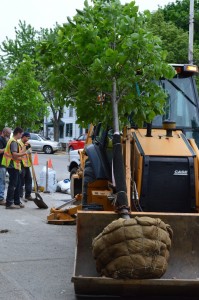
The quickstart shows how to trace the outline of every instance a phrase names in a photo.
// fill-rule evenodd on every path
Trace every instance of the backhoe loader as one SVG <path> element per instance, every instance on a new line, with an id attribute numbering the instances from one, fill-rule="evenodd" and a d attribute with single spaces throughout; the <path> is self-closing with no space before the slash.
<path id="1" fill-rule="evenodd" d="M 103 128 L 102 124 L 97 125 L 92 136 L 93 142 L 85 146 L 86 160 L 81 160 L 81 172 L 74 175 L 71 181 L 74 195 L 77 187 L 78 194 L 81 186 L 82 203 L 77 208 L 76 212 L 77 222 L 77 245 L 74 272 L 72 280 L 77 295 L 87 296 L 94 295 L 138 296 L 145 295 L 184 296 L 197 295 L 199 291 L 199 243 L 197 237 L 199 230 L 199 111 L 198 96 L 193 76 L 198 73 L 197 67 L 190 65 L 173 65 L 176 71 L 176 75 L 172 80 L 162 79 L 157 83 L 166 91 L 168 96 L 164 116 L 157 116 L 151 124 L 146 124 L 146 128 L 136 128 L 133 124 L 124 128 L 121 134 L 122 153 L 125 178 L 121 177 L 120 170 L 117 170 L 117 174 L 113 173 L 114 159 L 112 142 L 114 137 L 110 128 Z M 165 274 L 159 279 L 115 279 L 107 277 L 100 277 L 96 270 L 95 260 L 92 256 L 92 241 L 111 222 L 118 219 L 118 201 L 119 193 L 126 193 L 128 202 L 123 213 L 123 205 L 119 207 L 120 213 L 132 218 L 136 216 L 149 216 L 160 219 L 171 226 L 173 233 L 173 238 L 168 268 Z M 117 185 L 125 180 L 126 190 L 118 189 Z M 66 213 L 71 217 L 69 208 Z"/>
<path id="2" fill-rule="evenodd" d="M 198 71 L 195 66 L 185 65 L 173 65 L 177 73 L 173 80 L 160 79 L 159 84 L 167 91 L 168 97 L 164 116 L 157 116 L 151 124 L 147 124 L 146 128 L 126 127 L 121 134 L 123 161 L 125 172 L 126 191 L 130 210 L 129 217 L 142 216 L 148 216 L 159 218 L 170 225 L 174 233 L 168 269 L 161 279 L 116 279 L 104 277 L 100 277 L 96 270 L 95 262 L 92 256 L 92 240 L 112 221 L 119 218 L 115 207 L 117 196 L 112 169 L 112 137 L 110 128 L 104 130 L 102 125 L 97 126 L 93 138 L 93 143 L 85 146 L 86 162 L 82 162 L 82 203 L 77 212 L 77 245 L 74 272 L 72 279 L 76 295 L 115 295 L 119 296 L 154 295 L 174 296 L 197 295 L 199 291 L 199 246 L 197 235 L 199 228 L 199 152 L 198 148 L 199 142 L 199 110 L 198 95 L 193 77 Z M 75 194 L 75 180 L 79 181 L 81 176 L 73 175 L 73 189 Z"/>
<path id="3" fill-rule="evenodd" d="M 146 129 L 128 129 L 123 137 L 123 151 L 126 174 L 127 192 L 129 204 L 131 211 L 130 216 L 148 216 L 159 218 L 171 226 L 174 234 L 167 273 L 161 279 L 133 280 L 118 280 L 99 276 L 96 271 L 95 261 L 92 257 L 92 240 L 110 223 L 118 218 L 114 205 L 115 199 L 114 188 L 110 182 L 108 166 L 103 169 L 93 168 L 92 176 L 88 179 L 87 191 L 83 198 L 82 209 L 77 212 L 77 248 L 73 280 L 76 294 L 85 295 L 128 295 L 128 296 L 145 294 L 180 295 L 199 292 L 199 244 L 196 237 L 199 225 L 199 177 L 198 173 L 199 167 L 199 152 L 194 140 L 188 140 L 180 130 L 174 130 L 170 135 L 170 130 L 152 129 L 150 136 L 146 136 Z M 89 159 L 92 163 L 98 159 L 104 161 L 103 153 L 100 149 L 97 157 L 91 152 L 95 148 L 90 145 L 87 150 Z M 87 164 L 83 172 L 91 175 L 90 169 L 86 172 Z"/>

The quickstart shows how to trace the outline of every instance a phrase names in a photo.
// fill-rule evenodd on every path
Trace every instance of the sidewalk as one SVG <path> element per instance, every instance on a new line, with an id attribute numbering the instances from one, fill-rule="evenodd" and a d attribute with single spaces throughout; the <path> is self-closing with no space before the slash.
<path id="1" fill-rule="evenodd" d="M 42 198 L 49 208 L 44 210 L 37 208 L 33 201 L 25 202 L 25 208 L 17 210 L 6 210 L 4 206 L 0 206 L 0 231 L 1 235 L 0 252 L 0 277 L 1 287 L 0 300 L 23 300 L 27 299 L 46 300 L 75 300 L 73 285 L 71 279 L 73 271 L 76 233 L 76 225 L 51 225 L 46 223 L 46 219 L 51 207 L 57 207 L 64 204 L 64 200 L 70 199 L 70 195 L 59 193 L 55 193 L 49 194 L 41 193 Z M 3 233 L 5 229 L 9 232 Z"/>

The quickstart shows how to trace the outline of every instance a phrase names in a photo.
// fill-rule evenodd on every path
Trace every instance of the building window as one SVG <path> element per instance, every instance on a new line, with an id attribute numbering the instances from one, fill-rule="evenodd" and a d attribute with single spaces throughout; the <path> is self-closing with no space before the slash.
<path id="1" fill-rule="evenodd" d="M 71 106 L 69 106 L 69 117 L 73 117 L 73 107 Z"/>
<path id="2" fill-rule="evenodd" d="M 67 125 L 66 123 L 66 137 L 72 137 L 72 133 L 74 132 L 72 132 L 73 124 L 72 123 L 68 123 Z"/>

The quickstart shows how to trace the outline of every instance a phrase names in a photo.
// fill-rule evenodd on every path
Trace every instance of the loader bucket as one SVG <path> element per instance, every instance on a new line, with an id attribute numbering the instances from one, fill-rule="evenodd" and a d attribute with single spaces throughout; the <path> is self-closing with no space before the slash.
<path id="1" fill-rule="evenodd" d="M 173 230 L 173 238 L 168 267 L 166 272 L 162 278 L 158 279 L 143 279 L 139 280 L 131 279 L 126 280 L 109 278 L 105 277 L 100 277 L 96 270 L 95 261 L 92 256 L 92 239 L 98 235 L 109 223 L 118 218 L 117 214 L 113 212 L 105 212 L 79 211 L 77 218 L 77 245 L 73 279 L 74 286 L 76 295 L 80 295 L 84 296 L 89 295 L 125 296 L 144 295 L 163 296 L 198 295 L 199 291 L 199 214 L 183 214 L 143 213 L 132 213 L 131 216 L 149 216 L 162 219 L 165 223 L 169 224 Z"/>

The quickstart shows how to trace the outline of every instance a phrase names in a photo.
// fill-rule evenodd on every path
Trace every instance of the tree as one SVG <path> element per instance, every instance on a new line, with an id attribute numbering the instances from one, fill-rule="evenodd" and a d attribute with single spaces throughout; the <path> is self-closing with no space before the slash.
<path id="1" fill-rule="evenodd" d="M 176 0 L 176 1 L 164 6 L 164 8 L 160 8 L 164 15 L 164 18 L 166 22 L 170 21 L 176 25 L 176 27 L 181 28 L 186 32 L 190 31 L 189 30 L 189 14 L 190 0 Z M 198 45 L 199 41 L 198 33 L 199 29 L 199 0 L 194 0 L 194 33 L 195 41 Z"/>
<path id="2" fill-rule="evenodd" d="M 174 3 L 170 3 L 163 8 L 158 9 L 163 13 L 165 22 L 172 22 L 179 29 L 177 30 L 181 29 L 188 34 L 189 34 L 189 16 L 190 0 L 176 0 L 176 2 Z M 198 0 L 194 0 L 194 43 L 193 47 L 194 51 L 193 60 L 194 58 L 194 63 L 198 65 L 199 63 L 199 39 L 198 35 L 199 25 L 199 2 Z M 185 49 L 187 50 L 187 62 L 188 60 L 188 49 L 189 43 L 187 39 L 187 44 Z M 174 43 L 180 42 L 180 36 L 179 38 L 178 36 L 178 40 L 174 39 Z M 183 48 L 182 47 L 180 52 L 181 52 Z M 183 39 L 182 35 L 181 39 Z"/>
<path id="3" fill-rule="evenodd" d="M 11 97 L 11 91 L 9 91 L 9 87 L 15 90 L 17 89 L 16 83 L 19 77 L 23 77 L 32 78 L 33 81 L 30 87 L 30 91 L 32 91 L 32 86 L 36 83 L 38 90 L 37 92 L 42 101 L 38 101 L 36 111 L 37 112 L 42 111 L 35 118 L 37 124 L 32 127 L 31 130 L 35 130 L 41 127 L 41 123 L 43 126 L 43 118 L 44 114 L 43 112 L 47 113 L 47 111 L 44 107 L 44 100 L 39 92 L 40 85 L 36 79 L 36 74 L 37 66 L 35 57 L 36 57 L 35 51 L 36 45 L 38 41 L 39 36 L 39 32 L 34 29 L 31 25 L 27 25 L 26 22 L 19 21 L 19 28 L 15 28 L 15 40 L 10 39 L 7 37 L 0 47 L 3 54 L 0 56 L 1 62 L 5 67 L 6 73 L 5 88 L 2 92 L 1 102 L 5 101 L 7 97 Z M 21 114 L 20 106 L 22 105 L 28 109 L 30 102 L 24 103 L 29 98 L 26 96 L 21 99 L 18 94 L 15 99 L 15 112 L 16 116 L 20 116 Z M 28 89 L 27 84 L 22 84 L 23 82 L 19 84 L 21 89 L 21 94 L 26 95 Z M 15 124 L 15 119 L 12 120 L 12 115 L 8 114 L 5 120 Z M 31 70 L 31 74 L 26 73 L 25 64 L 28 63 L 27 70 Z M 34 124 L 34 121 L 31 121 L 28 126 L 30 129 L 30 124 Z M 19 104 L 16 103 L 17 100 L 19 100 Z M 40 116 L 40 121 L 37 120 Z M 14 93 L 12 97 L 15 97 Z M 35 102 L 34 98 L 33 96 L 33 101 Z M 38 126 L 38 121 L 40 124 Z"/>
<path id="4" fill-rule="evenodd" d="M 0 107 L 1 123 L 11 127 L 19 126 L 25 129 L 30 128 L 37 131 L 40 127 L 40 121 L 44 116 L 46 112 L 46 106 L 44 103 L 43 98 L 41 94 L 38 89 L 39 83 L 35 80 L 35 76 L 34 67 L 30 58 L 26 56 L 22 62 L 18 66 L 15 71 L 10 76 L 7 80 L 5 85 L 0 92 Z"/>
<path id="5" fill-rule="evenodd" d="M 152 31 L 160 36 L 163 42 L 164 49 L 165 49 L 169 52 L 168 59 L 169 62 L 184 63 L 188 63 L 189 31 L 189 12 L 190 0 L 181 0 L 183 1 L 176 0 L 176 3 L 170 3 L 163 8 L 159 8 L 158 11 L 152 14 L 152 20 L 150 24 Z M 194 0 L 194 31 L 193 58 L 194 64 L 199 65 L 199 40 L 198 36 L 199 22 L 199 0 Z M 199 80 L 196 76 L 196 82 L 198 88 L 199 86 Z"/>
<path id="6" fill-rule="evenodd" d="M 40 31 L 36 31 L 31 25 L 27 25 L 26 22 L 19 21 L 18 28 L 15 28 L 15 41 L 8 38 L 2 43 L 1 49 L 4 54 L 1 58 L 4 64 L 8 69 L 8 74 L 11 74 L 23 60 L 24 55 L 28 55 L 34 63 L 35 71 L 35 78 L 39 83 L 39 89 L 42 94 L 44 102 L 51 108 L 53 115 L 54 134 L 54 138 L 57 142 L 59 139 L 59 124 L 61 116 L 63 109 L 64 102 L 62 101 L 63 97 L 59 92 L 55 84 L 53 84 L 57 82 L 57 73 L 53 79 L 55 65 L 51 66 L 53 65 L 43 63 L 43 57 L 46 54 L 41 49 L 41 58 L 40 55 L 40 44 L 42 49 L 46 45 L 49 40 L 53 45 L 56 35 L 56 27 L 54 30 L 42 29 Z M 43 124 L 43 120 L 41 118 L 40 123 Z"/>
<path id="7" fill-rule="evenodd" d="M 0 62 L 0 91 L 1 91 L 5 84 L 6 80 L 7 73 L 5 68 L 4 64 Z M 1 118 L 0 119 L 0 130 L 1 130 L 5 127 L 5 123 L 3 122 Z"/>
<path id="8" fill-rule="evenodd" d="M 0 91 L 2 89 L 6 81 L 6 79 L 7 73 L 3 63 L 0 62 Z"/>
<path id="9" fill-rule="evenodd" d="M 146 29 L 147 14 L 138 15 L 138 9 L 133 2 L 122 6 L 119 0 L 101 1 L 103 0 L 93 0 L 94 7 L 90 6 L 86 0 L 83 11 L 78 11 L 76 16 L 66 24 L 59 30 L 60 46 L 62 50 L 62 58 L 66 60 L 65 67 L 67 76 L 77 88 L 76 99 L 74 104 L 77 109 L 78 123 L 88 123 L 95 122 L 100 119 L 106 123 L 113 124 L 113 114 L 111 113 L 112 101 L 118 106 L 119 119 L 121 124 L 126 124 L 128 115 L 133 111 L 135 123 L 140 124 L 144 121 L 150 122 L 156 115 L 162 113 L 165 97 L 164 93 L 153 81 L 163 76 L 169 77 L 173 75 L 171 68 L 165 62 L 166 54 L 161 48 L 161 40 Z M 97 105 L 97 96 L 104 101 L 102 105 Z"/>
<path id="10" fill-rule="evenodd" d="M 181 27 L 177 27 L 172 21 L 165 21 L 164 16 L 164 15 L 161 9 L 160 9 L 155 12 L 151 14 L 151 19 L 149 23 L 148 24 L 149 28 L 153 33 L 161 38 L 162 44 L 162 48 L 168 51 L 167 59 L 167 63 L 188 63 L 188 47 L 189 39 L 188 32 L 183 30 Z M 194 61 L 197 62 L 199 61 L 199 47 L 195 43 L 194 48 Z"/>
<path id="11" fill-rule="evenodd" d="M 144 121 L 149 122 L 153 119 L 155 115 L 163 112 L 163 108 L 165 96 L 163 90 L 156 85 L 154 80 L 163 76 L 168 77 L 173 76 L 173 71 L 171 67 L 165 63 L 166 54 L 161 48 L 161 41 L 146 29 L 145 21 L 148 15 L 138 15 L 138 9 L 133 2 L 122 6 L 119 0 L 93 0 L 93 7 L 88 5 L 88 1 L 84 2 L 85 6 L 83 11 L 77 11 L 77 15 L 72 20 L 68 19 L 69 23 L 60 28 L 59 34 L 60 40 L 60 51 L 65 61 L 66 78 L 74 84 L 77 88 L 76 97 L 74 104 L 77 110 L 78 121 L 82 123 L 96 123 L 100 120 L 105 124 L 112 125 L 114 129 L 113 142 L 113 170 L 116 184 L 117 200 L 117 206 L 118 210 L 122 216 L 127 217 L 128 205 L 124 172 L 124 167 L 122 159 L 122 147 L 120 143 L 120 131 L 123 126 L 127 124 L 127 118 L 133 111 L 135 123 L 140 124 Z"/>
<path id="12" fill-rule="evenodd" d="M 36 31 L 31 25 L 27 25 L 25 21 L 23 23 L 20 19 L 18 26 L 19 28 L 15 27 L 15 40 L 9 39 L 7 36 L 5 41 L 3 41 L 1 47 L 0 45 L 1 52 L 2 50 L 3 55 L 1 55 L 1 59 L 3 62 L 7 67 L 10 72 L 15 69 L 18 65 L 20 63 L 24 60 L 24 55 L 30 56 L 34 63 L 36 62 L 35 59 L 35 50 L 40 34 L 40 32 Z"/>
<path id="13" fill-rule="evenodd" d="M 51 109 L 53 116 L 52 120 L 54 129 L 54 139 L 59 141 L 59 126 L 63 111 L 64 105 L 69 106 L 72 102 L 72 98 L 74 95 L 74 86 L 67 81 L 66 70 L 65 58 L 62 56 L 60 60 L 60 52 L 57 33 L 58 27 L 53 30 L 47 30 L 43 31 L 43 35 L 40 42 L 37 46 L 36 50 L 37 56 L 37 60 L 40 68 L 39 79 L 41 83 L 40 89 L 45 99 L 45 101 Z"/>

